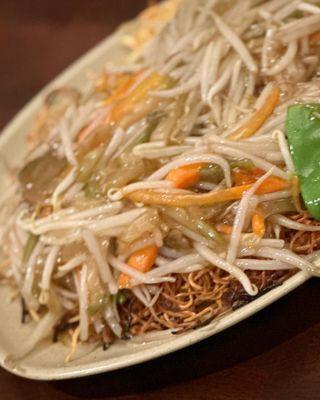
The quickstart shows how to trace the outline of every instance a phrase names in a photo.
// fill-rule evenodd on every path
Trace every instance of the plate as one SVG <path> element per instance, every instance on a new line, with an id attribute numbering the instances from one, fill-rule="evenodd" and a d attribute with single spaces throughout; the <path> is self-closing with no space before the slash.
<path id="1" fill-rule="evenodd" d="M 163 333 L 152 333 L 140 338 L 136 338 L 130 341 L 120 341 L 115 343 L 106 351 L 92 345 L 80 345 L 73 362 L 66 364 L 64 359 L 69 349 L 61 343 L 52 343 L 48 340 L 43 342 L 29 355 L 20 361 L 13 361 L 11 355 L 18 352 L 20 346 L 30 334 L 33 328 L 32 324 L 21 325 L 20 320 L 21 311 L 19 301 L 10 302 L 9 288 L 0 287 L 0 365 L 14 374 L 27 378 L 39 380 L 56 380 L 80 377 L 101 373 L 126 367 L 159 357 L 203 340 L 233 325 L 259 311 L 305 282 L 310 276 L 300 271 L 283 284 L 241 308 L 221 317 L 205 327 L 180 335 L 173 335 L 169 332 Z M 119 44 L 120 30 L 81 58 L 39 93 L 13 120 L 4 130 L 0 138 L 0 175 L 0 189 L 4 189 L 8 182 L 7 171 L 5 165 L 14 168 L 20 166 L 26 151 L 26 135 L 31 125 L 32 121 L 44 98 L 53 88 L 68 84 L 79 86 L 86 82 L 86 71 L 91 70 L 101 70 L 107 60 L 123 57 L 124 51 Z"/>

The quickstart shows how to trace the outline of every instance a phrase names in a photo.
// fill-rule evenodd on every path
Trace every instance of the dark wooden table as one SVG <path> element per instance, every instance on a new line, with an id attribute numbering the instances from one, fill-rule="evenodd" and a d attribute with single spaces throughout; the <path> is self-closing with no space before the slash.
<path id="1" fill-rule="evenodd" d="M 166 357 L 121 371 L 85 379 L 52 383 L 34 382 L 20 379 L 0 369 L 0 400 L 130 399 L 135 399 L 234 400 L 316 400 L 320 398 L 320 281 L 311 280 L 293 293 L 246 321 L 206 341 Z M 45 84 L 70 63 L 107 35 L 123 20 L 133 17 L 143 6 L 145 0 L 0 0 L 0 127 L 4 126 L 15 113 Z"/>

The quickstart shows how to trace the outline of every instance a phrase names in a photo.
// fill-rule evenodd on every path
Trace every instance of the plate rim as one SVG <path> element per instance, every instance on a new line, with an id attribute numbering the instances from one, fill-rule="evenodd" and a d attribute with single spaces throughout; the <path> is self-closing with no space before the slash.
<path id="1" fill-rule="evenodd" d="M 250 317 L 270 305 L 310 279 L 310 275 L 302 271 L 297 273 L 288 279 L 281 285 L 275 288 L 244 306 L 223 316 L 207 326 L 180 336 L 176 337 L 174 341 L 158 344 L 155 350 L 147 349 L 131 356 L 129 360 L 125 354 L 115 358 L 112 363 L 104 363 L 104 361 L 92 362 L 87 366 L 72 366 L 70 363 L 68 367 L 45 368 L 29 367 L 25 370 L 22 361 L 18 368 L 10 368 L 5 362 L 7 355 L 0 346 L 0 363 L 1 367 L 17 376 L 38 381 L 48 381 L 67 380 L 76 378 L 87 377 L 95 375 L 118 370 L 156 359 L 182 349 L 193 345 L 225 330 Z"/>
<path id="2" fill-rule="evenodd" d="M 5 361 L 7 354 L 0 343 L 0 365 L 7 371 L 24 378 L 41 381 L 63 380 L 84 377 L 121 369 L 155 359 L 189 346 L 206 339 L 226 329 L 251 316 L 293 290 L 309 279 L 310 275 L 302 271 L 292 276 L 282 284 L 244 306 L 223 316 L 206 327 L 187 333 L 167 342 L 157 345 L 156 349 L 146 349 L 132 355 L 129 359 L 124 355 L 114 358 L 112 363 L 102 361 L 89 363 L 88 366 L 74 366 L 50 368 L 29 367 L 25 370 L 21 369 L 23 362 L 20 363 L 21 367 L 17 368 L 10 368 Z M 94 65 L 94 61 L 116 44 L 122 32 L 121 28 L 114 33 L 107 37 L 72 63 L 33 97 L 12 119 L 2 130 L 0 137 L 0 154 L 4 146 L 18 130 L 20 126 L 34 114 L 41 104 L 45 93 L 53 87 L 69 83 L 77 75 Z"/>

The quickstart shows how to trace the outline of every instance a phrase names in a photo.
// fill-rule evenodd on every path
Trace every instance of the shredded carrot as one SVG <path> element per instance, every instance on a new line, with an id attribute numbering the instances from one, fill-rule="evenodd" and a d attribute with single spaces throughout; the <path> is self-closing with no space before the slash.
<path id="1" fill-rule="evenodd" d="M 250 189 L 251 185 L 244 185 L 226 189 L 224 190 L 202 194 L 190 194 L 182 195 L 170 193 L 163 193 L 150 190 L 142 190 L 136 191 L 127 195 L 130 200 L 135 203 L 140 202 L 145 204 L 164 205 L 179 207 L 197 206 L 209 205 L 222 202 L 237 200 L 241 199 L 244 192 Z"/>
<path id="2" fill-rule="evenodd" d="M 135 252 L 128 258 L 127 264 L 133 268 L 143 273 L 147 272 L 151 269 L 155 262 L 158 252 L 158 247 L 154 245 L 150 245 Z M 118 285 L 119 289 L 126 289 L 130 288 L 130 282 L 131 278 L 126 274 L 122 273 L 118 279 Z"/>
<path id="3" fill-rule="evenodd" d="M 248 138 L 255 134 L 258 130 L 271 115 L 278 103 L 280 98 L 280 89 L 275 85 L 272 91 L 266 100 L 265 104 L 258 110 L 256 112 L 244 125 L 240 127 L 234 132 L 230 136 L 231 139 L 236 140 Z"/>
<path id="4" fill-rule="evenodd" d="M 77 142 L 78 143 L 82 142 L 88 135 L 88 134 L 91 130 L 91 125 L 90 127 L 91 123 L 90 125 L 85 127 L 81 130 L 80 131 L 77 136 L 76 138 Z"/>
<path id="5" fill-rule="evenodd" d="M 265 221 L 264 217 L 259 211 L 255 211 L 253 214 L 252 219 L 252 229 L 255 234 L 260 237 L 263 237 L 265 233 L 266 228 L 265 225 Z"/>
<path id="6" fill-rule="evenodd" d="M 215 227 L 218 232 L 223 234 L 230 235 L 232 233 L 232 229 L 233 229 L 231 225 L 226 224 L 222 223 L 218 223 L 220 224 L 216 224 Z"/>
<path id="7" fill-rule="evenodd" d="M 136 80 L 136 77 L 132 77 L 130 78 L 126 78 L 118 88 L 104 101 L 104 105 L 108 105 L 120 100 L 126 95 Z"/>
<path id="8" fill-rule="evenodd" d="M 320 42 L 320 31 L 319 31 L 315 33 L 310 36 L 310 39 L 309 39 L 312 44 Z"/>
<path id="9" fill-rule="evenodd" d="M 252 184 L 246 184 L 217 191 L 213 191 L 203 194 L 177 194 L 165 192 L 161 192 L 150 190 L 141 190 L 128 194 L 126 197 L 135 203 L 140 203 L 154 205 L 165 205 L 177 207 L 202 206 L 210 205 L 223 202 L 240 200 L 245 192 L 252 187 Z M 280 178 L 272 176 L 265 180 L 256 191 L 257 194 L 263 194 L 270 193 L 285 189 L 289 187 L 289 182 Z"/>
<path id="10" fill-rule="evenodd" d="M 266 193 L 269 193 L 287 189 L 291 186 L 290 185 L 289 181 L 280 178 L 275 176 L 271 176 L 265 180 L 260 186 L 260 187 L 257 192 L 262 191 Z"/>
<path id="11" fill-rule="evenodd" d="M 123 83 L 128 81 L 133 75 L 130 73 L 110 73 L 104 72 L 97 80 L 95 86 L 97 91 L 103 93 L 111 93 L 119 88 Z"/>
<path id="12" fill-rule="evenodd" d="M 129 289 L 130 287 L 130 278 L 127 274 L 123 273 L 121 273 L 118 279 L 118 288 L 121 289 Z"/>
<path id="13" fill-rule="evenodd" d="M 104 101 L 104 105 L 108 105 L 118 101 L 124 98 L 128 93 L 133 86 L 141 76 L 141 75 L 144 70 L 143 70 L 136 73 L 131 76 L 125 76 L 119 83 L 119 84 L 112 94 Z"/>
<path id="14" fill-rule="evenodd" d="M 155 245 L 150 245 L 133 253 L 130 257 L 128 261 L 128 264 L 132 267 L 140 271 L 141 272 L 146 272 L 151 269 L 156 259 L 158 251 L 158 247 Z"/>
<path id="15" fill-rule="evenodd" d="M 126 96 L 116 103 L 108 117 L 106 122 L 114 124 L 114 123 L 118 123 L 124 126 L 128 126 L 138 120 L 151 111 L 158 103 L 158 99 L 149 97 L 148 93 L 153 90 L 160 90 L 168 87 L 170 80 L 167 78 L 157 73 L 153 73 L 148 76 L 135 88 Z"/>
<path id="16" fill-rule="evenodd" d="M 243 185 L 251 184 L 258 180 L 265 172 L 257 168 L 253 169 L 249 172 L 238 168 L 238 169 L 233 170 L 233 175 L 235 184 L 240 186 Z M 288 181 L 275 176 L 271 176 L 265 180 L 261 185 L 259 189 L 268 192 L 272 192 L 286 189 L 290 186 Z"/>
<path id="17" fill-rule="evenodd" d="M 232 171 L 232 172 L 234 180 L 236 186 L 247 185 L 245 184 L 250 184 L 254 183 L 256 179 L 255 179 L 253 175 L 239 168 L 237 168 Z"/>
<path id="18" fill-rule="evenodd" d="M 132 75 L 124 74 L 116 79 L 117 83 L 115 84 L 115 88 L 112 93 L 104 102 L 105 109 L 105 113 L 98 114 L 96 118 L 88 125 L 83 128 L 78 134 L 77 139 L 78 144 L 83 141 L 93 129 L 102 124 L 110 122 L 111 115 L 108 109 L 112 104 L 116 105 L 118 103 L 127 95 L 132 87 L 137 81 L 139 77 L 140 77 L 144 70 L 142 70 Z M 107 85 L 107 83 L 105 82 L 100 85 Z M 100 79 L 103 80 L 103 78 Z"/>
<path id="19" fill-rule="evenodd" d="M 174 187 L 179 188 L 187 188 L 194 185 L 198 182 L 200 177 L 199 172 L 204 164 L 200 163 L 194 163 L 196 164 L 185 165 L 175 169 L 171 170 L 168 174 L 165 180 L 173 181 Z"/>

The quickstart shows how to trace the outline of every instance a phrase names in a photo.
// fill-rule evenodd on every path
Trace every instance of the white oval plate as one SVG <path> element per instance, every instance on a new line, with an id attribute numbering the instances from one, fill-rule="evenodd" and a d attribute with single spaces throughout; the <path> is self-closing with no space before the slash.
<path id="1" fill-rule="evenodd" d="M 52 380 L 73 378 L 91 375 L 122 368 L 147 361 L 175 351 L 193 344 L 209 337 L 233 325 L 257 312 L 299 286 L 310 277 L 304 273 L 300 271 L 283 284 L 245 306 L 224 316 L 205 327 L 182 335 L 175 336 L 169 333 L 165 334 L 151 334 L 142 340 L 137 338 L 126 342 L 120 341 L 112 345 L 106 352 L 99 347 L 94 349 L 91 345 L 80 345 L 74 361 L 66 364 L 64 360 L 69 349 L 61 343 L 53 343 L 45 341 L 27 357 L 15 363 L 10 362 L 10 355 L 19 352 L 19 347 L 34 328 L 32 324 L 21 325 L 20 320 L 21 311 L 19 301 L 9 302 L 9 289 L 0 286 L 0 365 L 12 373 L 28 378 L 40 380 Z M 68 84 L 79 86 L 85 82 L 86 78 L 85 72 L 91 69 L 100 71 L 107 60 L 121 57 L 123 50 L 119 44 L 119 32 L 107 39 L 80 59 L 37 95 L 13 120 L 5 129 L 0 138 L 0 162 L 0 183 L 0 191 L 8 184 L 7 172 L 3 166 L 7 164 L 11 169 L 20 165 L 26 153 L 26 135 L 31 125 L 34 115 L 39 108 L 45 95 L 55 87 Z"/>

